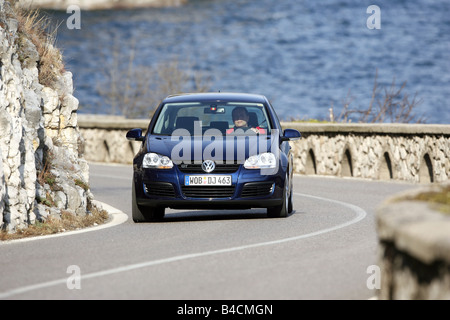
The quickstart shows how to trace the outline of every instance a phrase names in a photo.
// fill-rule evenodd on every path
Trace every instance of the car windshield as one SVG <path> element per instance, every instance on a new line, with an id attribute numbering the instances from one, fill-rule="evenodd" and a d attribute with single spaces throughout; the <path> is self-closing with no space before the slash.
<path id="1" fill-rule="evenodd" d="M 167 103 L 163 106 L 151 133 L 162 135 L 209 135 L 225 135 L 232 134 L 236 135 L 263 134 L 270 134 L 271 127 L 266 108 L 263 104 L 259 103 L 237 102 L 186 102 L 182 103 Z"/>

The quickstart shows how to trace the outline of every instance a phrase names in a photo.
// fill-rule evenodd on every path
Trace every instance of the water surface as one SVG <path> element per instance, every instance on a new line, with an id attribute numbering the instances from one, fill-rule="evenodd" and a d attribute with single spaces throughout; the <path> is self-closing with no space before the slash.
<path id="1" fill-rule="evenodd" d="M 427 123 L 450 124 L 450 2 L 445 0 L 374 1 L 344 0 L 337 1 L 261 0 L 190 0 L 186 6 L 172 8 L 155 8 L 134 10 L 81 12 L 81 30 L 70 30 L 65 27 L 65 20 L 70 15 L 63 12 L 54 13 L 58 21 L 62 21 L 58 35 L 58 45 L 62 48 L 68 69 L 74 73 L 75 95 L 80 101 L 80 113 L 110 113 L 109 107 L 98 94 L 97 88 L 103 77 L 102 71 L 117 39 L 126 51 L 131 39 L 136 41 L 137 54 L 135 64 L 150 65 L 175 59 L 188 61 L 192 69 L 210 77 L 212 90 L 259 93 L 266 95 L 273 103 L 280 117 L 285 120 L 314 118 L 327 119 L 331 105 L 338 115 L 343 103 L 350 89 L 354 108 L 367 106 L 370 101 L 375 74 L 377 69 L 379 86 L 389 86 L 395 77 L 397 85 L 407 81 L 404 91 L 412 97 L 416 93 L 422 102 L 415 112 L 427 118 Z M 374 3 L 381 8 L 381 29 L 368 29 L 366 23 L 368 16 L 365 9 Z"/>

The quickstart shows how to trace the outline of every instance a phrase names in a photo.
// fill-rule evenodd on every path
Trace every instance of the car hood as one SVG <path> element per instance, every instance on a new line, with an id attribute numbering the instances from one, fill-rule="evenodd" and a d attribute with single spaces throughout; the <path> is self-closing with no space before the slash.
<path id="1" fill-rule="evenodd" d="M 235 161 L 242 162 L 250 156 L 266 152 L 270 152 L 278 142 L 273 136 L 265 135 L 253 136 L 225 136 L 221 137 L 199 136 L 190 137 L 182 136 L 174 138 L 169 136 L 149 136 L 146 143 L 147 152 L 152 152 L 167 156 L 177 163 L 196 161 L 201 161 L 206 159 L 217 160 Z"/>

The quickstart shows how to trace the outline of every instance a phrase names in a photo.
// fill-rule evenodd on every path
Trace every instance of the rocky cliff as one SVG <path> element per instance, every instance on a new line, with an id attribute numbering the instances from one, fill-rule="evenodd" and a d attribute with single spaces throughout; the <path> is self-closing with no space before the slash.
<path id="1" fill-rule="evenodd" d="M 17 10 L 8 1 L 0 0 L 0 206 L 1 228 L 11 231 L 24 227 L 38 220 L 43 220 L 50 215 L 57 216 L 64 210 L 79 215 L 87 214 L 92 196 L 88 187 L 88 167 L 82 153 L 83 142 L 77 126 L 77 117 L 78 101 L 73 95 L 72 74 L 64 70 L 61 55 L 57 49 L 47 42 L 49 38 L 42 30 L 37 30 L 40 20 Z"/>

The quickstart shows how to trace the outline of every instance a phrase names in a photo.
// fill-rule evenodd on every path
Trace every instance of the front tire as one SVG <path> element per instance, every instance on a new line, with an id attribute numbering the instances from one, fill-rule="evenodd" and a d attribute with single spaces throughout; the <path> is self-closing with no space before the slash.
<path id="1" fill-rule="evenodd" d="M 290 191 L 289 185 L 290 187 L 289 181 L 289 177 L 288 172 L 286 175 L 285 184 L 283 192 L 283 201 L 281 205 L 274 207 L 267 208 L 267 213 L 268 217 L 273 218 L 282 218 L 287 217 L 289 212 L 292 212 L 292 192 L 288 192 Z"/>
<path id="2" fill-rule="evenodd" d="M 289 197 L 288 199 L 287 212 L 289 214 L 293 212 L 293 183 L 291 178 L 290 180 Z M 292 176 L 291 177 L 292 179 Z"/>
<path id="3" fill-rule="evenodd" d="M 163 219 L 165 214 L 165 208 L 161 208 L 157 207 L 156 208 L 141 206 L 137 204 L 136 197 L 135 183 L 133 181 L 132 186 L 132 218 L 135 223 L 155 221 Z"/>

